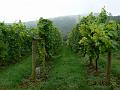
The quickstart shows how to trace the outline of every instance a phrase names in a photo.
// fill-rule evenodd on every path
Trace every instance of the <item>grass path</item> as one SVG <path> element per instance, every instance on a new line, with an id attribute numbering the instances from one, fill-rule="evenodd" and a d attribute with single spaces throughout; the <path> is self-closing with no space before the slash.
<path id="1" fill-rule="evenodd" d="M 85 77 L 86 79 L 85 67 L 83 63 L 78 56 L 73 53 L 70 49 L 65 47 L 61 53 L 61 57 L 57 57 L 53 59 L 53 66 L 49 74 L 48 80 L 40 85 L 38 85 L 34 87 L 29 88 L 28 90 L 88 90 L 87 87 L 87 83 Z"/>
<path id="2" fill-rule="evenodd" d="M 65 46 L 61 52 L 59 57 L 57 56 L 53 58 L 52 63 L 52 67 L 50 72 L 49 73 L 48 79 L 44 82 L 42 82 L 35 86 L 32 86 L 24 90 L 88 90 L 89 90 L 87 86 L 86 77 L 86 69 L 84 65 L 84 62 L 75 54 L 68 48 L 66 47 Z M 31 56 L 26 58 L 20 63 L 13 65 L 8 68 L 4 70 L 0 71 L 0 90 L 23 90 L 23 89 L 17 87 L 21 81 L 25 76 L 30 74 L 31 72 Z"/>

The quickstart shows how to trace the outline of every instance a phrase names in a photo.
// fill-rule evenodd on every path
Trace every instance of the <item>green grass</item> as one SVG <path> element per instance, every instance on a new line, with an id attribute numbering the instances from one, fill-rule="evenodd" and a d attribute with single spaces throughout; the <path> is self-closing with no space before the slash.
<path id="1" fill-rule="evenodd" d="M 53 62 L 53 65 L 51 70 L 49 74 L 48 80 L 45 82 L 41 84 L 34 87 L 29 88 L 28 90 L 88 90 L 86 79 L 86 69 L 84 65 L 84 61 L 82 62 L 80 58 L 76 55 L 68 48 L 63 48 L 63 51 L 59 54 L 61 54 L 61 57 L 55 57 L 52 62 Z"/>
<path id="2" fill-rule="evenodd" d="M 120 51 L 114 53 L 113 54 L 112 67 L 112 73 L 120 77 Z"/>
<path id="3" fill-rule="evenodd" d="M 48 74 L 48 78 L 46 81 L 38 83 L 35 85 L 31 84 L 28 88 L 24 89 L 26 90 L 109 90 L 107 86 L 102 86 L 98 85 L 92 86 L 88 86 L 87 79 L 89 75 L 87 74 L 87 70 L 85 65 L 86 61 L 86 58 L 81 58 L 76 54 L 71 51 L 68 47 L 63 47 L 63 49 L 59 54 L 59 55 L 52 57 L 54 58 L 50 61 L 52 62 L 51 67 L 52 67 Z M 24 90 L 23 88 L 20 88 L 19 85 L 23 79 L 31 74 L 31 56 L 27 57 L 25 57 L 21 62 L 14 65 L 11 65 L 4 69 L 0 70 L 0 90 Z M 117 53 L 113 53 L 112 64 L 112 74 L 119 76 L 120 76 L 120 56 L 119 54 L 120 52 L 115 52 Z M 105 64 L 107 60 L 107 56 L 105 55 L 101 55 L 100 58 L 99 63 L 99 67 L 101 71 L 105 71 Z M 91 78 L 89 79 L 99 79 L 99 77 L 90 76 Z M 116 90 L 120 90 L 119 87 L 118 89 L 114 89 Z"/>
<path id="4" fill-rule="evenodd" d="M 120 51 L 115 51 L 117 52 L 113 52 L 112 55 L 112 61 L 111 74 L 111 83 L 115 83 L 116 82 L 116 78 L 119 77 L 120 79 Z M 106 69 L 107 60 L 108 56 L 107 58 L 107 53 L 103 55 L 100 55 L 99 64 L 99 70 L 100 72 L 104 72 L 105 75 Z M 96 88 L 101 88 L 99 89 L 102 90 L 109 90 L 109 88 L 105 86 L 101 86 L 100 85 L 93 87 L 94 89 L 93 90 Z M 116 87 L 116 84 L 114 90 L 120 90 L 120 86 L 118 87 Z M 100 78 L 102 77 L 97 77 Z M 95 78 L 95 77 L 94 76 L 94 78 Z M 103 77 L 102 78 L 103 80 Z M 100 90 L 98 89 L 97 89 L 98 90 Z"/>
<path id="5" fill-rule="evenodd" d="M 112 67 L 111 70 L 112 68 L 111 73 L 114 74 L 116 76 L 120 76 L 120 51 L 115 51 L 117 52 L 113 52 L 112 55 Z M 107 61 L 107 54 L 103 55 L 100 56 L 99 64 L 102 70 L 103 68 L 105 72 L 105 70 Z"/>
<path id="6" fill-rule="evenodd" d="M 25 76 L 30 75 L 31 71 L 31 56 L 27 57 L 25 57 L 24 60 L 19 63 L 15 64 L 16 65 L 11 65 L 4 69 L 0 71 L 0 90 L 13 90 L 13 89 L 18 87 L 19 84 Z"/>
<path id="7" fill-rule="evenodd" d="M 57 57 L 56 55 L 51 62 L 52 62 L 52 66 L 51 70 L 48 75 L 48 79 L 44 82 L 39 83 L 39 84 L 34 86 L 30 86 L 27 90 L 87 90 L 88 87 L 85 85 L 87 85 L 86 78 L 86 69 L 84 65 L 84 61 L 80 61 L 82 60 L 68 48 L 65 47 L 60 53 Z M 30 75 L 31 71 L 31 56 L 27 58 L 20 63 L 18 63 L 14 65 L 10 66 L 6 69 L 2 70 L 0 73 L 0 90 L 23 90 L 22 88 L 18 88 L 20 83 L 24 78 L 26 75 Z"/>

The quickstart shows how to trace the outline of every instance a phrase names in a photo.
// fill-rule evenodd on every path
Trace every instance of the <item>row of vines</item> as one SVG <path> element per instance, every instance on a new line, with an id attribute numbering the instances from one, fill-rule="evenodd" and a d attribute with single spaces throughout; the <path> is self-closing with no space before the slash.
<path id="1" fill-rule="evenodd" d="M 70 46 L 73 51 L 80 54 L 82 56 L 87 56 L 89 58 L 90 66 L 93 66 L 93 59 L 95 62 L 95 68 L 97 74 L 98 72 L 98 61 L 101 53 L 102 54 L 107 53 L 108 57 L 107 62 L 106 79 L 105 80 L 107 84 L 110 84 L 110 74 L 112 59 L 112 52 L 119 49 L 120 45 L 120 24 L 117 22 L 113 20 L 112 21 L 109 15 L 108 17 L 106 10 L 103 8 L 99 14 L 100 15 L 94 16 L 93 13 L 91 13 L 87 16 L 81 18 L 79 23 L 75 26 L 71 32 L 69 33 L 67 42 L 68 46 Z"/>
<path id="2" fill-rule="evenodd" d="M 28 54 L 30 50 L 31 52 L 31 38 L 29 33 L 30 33 L 29 31 L 24 24 L 20 21 L 18 22 L 20 23 L 13 23 L 12 25 L 8 25 L 3 22 L 4 23 L 0 23 L 0 66 L 3 65 L 9 64 L 11 63 L 15 63 L 21 60 L 21 57 L 25 55 L 27 52 Z"/>
<path id="3" fill-rule="evenodd" d="M 51 20 L 41 18 L 38 20 L 37 27 L 35 28 L 26 28 L 26 27 L 20 20 L 18 23 L 8 24 L 3 23 L 5 22 L 0 23 L 0 66 L 6 65 L 14 63 L 19 62 L 23 56 L 28 55 L 30 55 L 32 51 L 32 41 L 34 40 L 38 40 L 37 43 L 38 41 L 36 48 L 36 56 L 38 53 L 39 59 L 38 63 L 36 60 L 36 64 L 40 64 L 41 62 L 40 60 L 44 61 L 43 60 L 43 56 L 45 57 L 45 61 L 50 59 L 53 56 L 58 53 L 58 52 L 61 48 L 62 44 L 62 38 L 61 34 L 58 30 L 53 24 Z"/>
<path id="4" fill-rule="evenodd" d="M 48 61 L 61 50 L 63 40 L 62 39 L 61 33 L 59 31 L 53 24 L 52 21 L 51 21 L 47 19 L 40 18 L 37 25 L 37 29 L 35 29 L 35 33 L 33 34 L 32 43 L 32 62 L 33 60 L 32 65 L 32 80 L 36 80 L 36 78 L 40 78 L 45 79 L 47 77 L 47 73 L 49 69 L 48 68 L 49 64 L 48 66 Z M 36 70 L 37 68 L 37 72 Z"/>

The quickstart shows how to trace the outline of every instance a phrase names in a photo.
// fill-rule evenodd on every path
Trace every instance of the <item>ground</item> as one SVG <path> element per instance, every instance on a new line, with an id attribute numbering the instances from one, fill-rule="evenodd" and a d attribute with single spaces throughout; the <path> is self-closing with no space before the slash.
<path id="1" fill-rule="evenodd" d="M 84 59 L 82 58 L 78 55 L 74 53 L 67 47 L 63 47 L 63 48 L 59 55 L 58 56 L 54 56 L 52 60 L 51 61 L 51 68 L 48 74 L 48 79 L 47 77 L 46 81 L 39 82 L 33 85 L 32 82 L 27 88 L 25 87 L 21 87 L 21 83 L 24 79 L 29 77 L 31 73 L 31 56 L 27 57 L 24 57 L 24 58 L 21 62 L 14 65 L 11 65 L 0 70 L 0 90 L 37 90 L 111 90 L 107 87 L 105 86 L 93 85 L 95 86 L 90 86 L 88 82 L 88 79 L 94 79 L 96 78 L 91 75 L 90 77 L 87 72 L 86 61 L 84 57 Z M 116 75 L 120 73 L 119 70 L 120 64 L 117 59 L 119 59 L 119 55 L 115 54 L 117 56 L 114 59 L 112 67 L 112 73 L 118 73 L 114 75 Z M 100 67 L 101 71 L 103 67 L 104 67 L 105 61 L 104 59 L 107 57 L 103 56 L 103 57 L 99 59 L 102 60 L 98 63 L 102 66 Z M 120 90 L 119 88 L 115 90 Z"/>

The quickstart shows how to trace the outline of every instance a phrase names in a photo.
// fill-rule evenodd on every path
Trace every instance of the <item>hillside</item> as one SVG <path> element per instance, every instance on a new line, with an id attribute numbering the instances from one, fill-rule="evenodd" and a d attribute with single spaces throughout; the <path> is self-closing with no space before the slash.
<path id="1" fill-rule="evenodd" d="M 79 19 L 79 15 L 72 15 L 68 16 L 64 16 L 52 18 L 48 18 L 53 21 L 54 24 L 63 34 L 65 36 L 71 31 L 74 26 L 78 21 Z M 36 27 L 37 25 L 37 21 L 31 21 L 27 22 L 24 22 L 27 27 Z M 112 20 L 110 19 L 118 21 L 120 20 L 120 16 L 110 16 L 109 19 Z M 95 16 L 99 15 L 97 14 L 99 13 L 94 13 Z M 86 15 L 82 15 L 80 16 L 84 16 Z"/>
<path id="2" fill-rule="evenodd" d="M 65 35 L 72 30 L 72 29 L 76 23 L 77 23 L 78 19 L 79 16 L 75 15 L 77 16 L 67 16 L 54 18 L 51 19 L 55 25 L 57 28 L 58 26 L 59 31 L 60 29 L 64 35 Z"/>
<path id="3" fill-rule="evenodd" d="M 72 29 L 77 22 L 79 17 L 78 15 L 74 15 L 70 16 L 65 16 L 53 18 L 50 18 L 51 22 L 52 20 L 54 24 L 57 28 L 58 27 L 59 30 L 65 35 L 72 30 Z M 36 27 L 37 25 L 37 21 L 28 21 L 30 22 L 25 22 L 25 25 L 28 27 Z"/>

